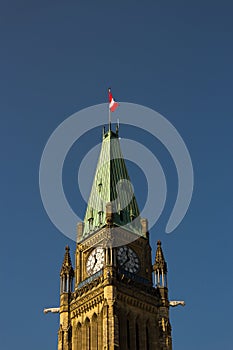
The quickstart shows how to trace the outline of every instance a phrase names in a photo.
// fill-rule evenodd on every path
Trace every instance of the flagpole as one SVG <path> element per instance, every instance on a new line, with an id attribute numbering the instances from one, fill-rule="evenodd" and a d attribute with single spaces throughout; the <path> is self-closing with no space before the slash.
<path id="1" fill-rule="evenodd" d="M 109 132 L 111 129 L 111 111 L 109 107 Z"/>
<path id="2" fill-rule="evenodd" d="M 108 88 L 109 103 L 108 105 L 109 111 L 109 117 L 108 115 L 109 123 L 109 132 L 111 129 L 111 114 L 110 105 L 111 101 L 110 96 L 111 92 L 111 88 Z"/>
<path id="3" fill-rule="evenodd" d="M 111 129 L 111 112 L 114 112 L 118 106 L 119 104 L 119 103 L 115 101 L 113 97 L 111 92 L 111 88 L 108 89 L 109 105 L 109 132 Z"/>

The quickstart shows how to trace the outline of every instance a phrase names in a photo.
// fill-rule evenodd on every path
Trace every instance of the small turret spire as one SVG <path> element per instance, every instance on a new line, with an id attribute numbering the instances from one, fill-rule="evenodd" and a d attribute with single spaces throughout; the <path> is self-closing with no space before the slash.
<path id="1" fill-rule="evenodd" d="M 60 290 L 61 294 L 64 293 L 68 293 L 72 291 L 72 286 L 74 274 L 74 270 L 73 269 L 69 251 L 71 251 L 70 250 L 69 246 L 66 246 L 65 251 L 66 249 L 64 257 L 63 262 L 60 273 Z"/>
<path id="2" fill-rule="evenodd" d="M 153 267 L 154 272 L 155 276 L 155 282 L 157 286 L 163 287 L 167 287 L 167 264 L 164 257 L 161 245 L 161 241 L 159 239 L 157 242 L 157 248 L 156 252 L 155 261 Z"/>

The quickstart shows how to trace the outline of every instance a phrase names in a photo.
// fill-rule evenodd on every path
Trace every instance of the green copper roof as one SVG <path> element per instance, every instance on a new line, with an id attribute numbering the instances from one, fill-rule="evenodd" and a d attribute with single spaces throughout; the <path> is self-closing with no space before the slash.
<path id="1" fill-rule="evenodd" d="M 87 237 L 98 229 L 106 225 L 106 204 L 110 202 L 112 203 L 113 217 L 113 224 L 117 226 L 126 226 L 126 229 L 139 234 L 141 233 L 141 229 L 138 205 L 135 198 L 121 150 L 117 131 L 116 133 L 110 130 L 105 133 L 104 132 L 101 150 L 93 183 L 84 220 L 83 238 Z"/>

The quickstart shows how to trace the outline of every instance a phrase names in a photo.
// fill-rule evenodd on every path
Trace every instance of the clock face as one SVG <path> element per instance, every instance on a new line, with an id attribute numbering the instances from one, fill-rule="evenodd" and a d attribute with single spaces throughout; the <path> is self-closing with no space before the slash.
<path id="1" fill-rule="evenodd" d="M 87 274 L 90 275 L 91 275 L 101 270 L 104 264 L 104 249 L 99 247 L 97 247 L 91 252 L 87 260 L 86 266 Z"/>
<path id="2" fill-rule="evenodd" d="M 118 248 L 117 254 L 117 258 L 120 265 L 123 269 L 132 273 L 137 273 L 139 270 L 139 263 L 140 265 L 139 259 L 136 253 L 129 247 L 126 246 Z"/>

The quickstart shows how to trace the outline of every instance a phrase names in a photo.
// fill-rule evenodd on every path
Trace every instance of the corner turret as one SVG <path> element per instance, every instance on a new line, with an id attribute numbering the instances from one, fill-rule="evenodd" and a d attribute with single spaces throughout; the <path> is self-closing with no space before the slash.
<path id="1" fill-rule="evenodd" d="M 159 239 L 157 242 L 157 247 L 154 265 L 153 266 L 155 285 L 158 288 L 161 302 L 161 304 L 158 309 L 158 315 L 159 333 L 160 345 L 162 349 L 167 350 L 172 350 L 171 325 L 169 319 L 169 302 L 168 298 L 167 277 L 167 264 L 165 260 L 161 245 L 161 241 Z"/>
<path id="2" fill-rule="evenodd" d="M 155 285 L 158 287 L 167 288 L 167 264 L 164 257 L 161 245 L 161 241 L 159 239 L 157 242 L 157 248 L 156 252 L 155 261 L 153 267 L 155 278 Z"/>
<path id="3" fill-rule="evenodd" d="M 60 273 L 60 294 L 64 293 L 68 293 L 72 292 L 73 279 L 74 275 L 74 271 L 72 265 L 69 250 L 70 252 L 70 250 L 69 246 L 66 246 L 65 251 L 66 249 L 62 266 Z"/>

